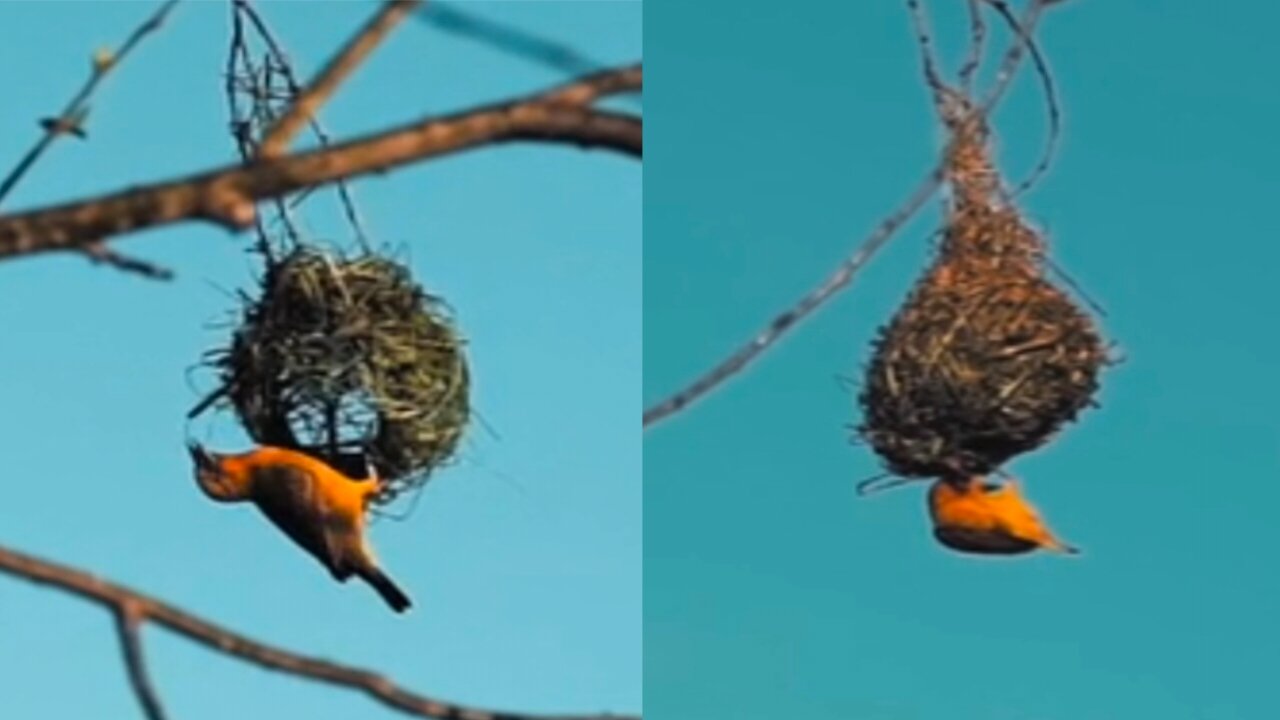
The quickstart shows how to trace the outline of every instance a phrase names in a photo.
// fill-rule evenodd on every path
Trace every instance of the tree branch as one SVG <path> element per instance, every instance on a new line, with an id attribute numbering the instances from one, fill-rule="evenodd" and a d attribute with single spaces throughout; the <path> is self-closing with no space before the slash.
<path id="1" fill-rule="evenodd" d="M 109 247 L 104 243 L 100 241 L 86 244 L 83 248 L 83 252 L 92 262 L 105 264 L 125 272 L 136 274 L 149 279 L 167 281 L 173 279 L 174 273 L 169 269 L 146 260 L 122 254 Z"/>
<path id="2" fill-rule="evenodd" d="M 642 156 L 642 121 L 636 117 L 563 101 L 548 102 L 568 92 L 591 96 L 581 85 L 616 87 L 615 74 L 627 75 L 627 86 L 640 83 L 639 65 L 594 75 L 558 89 L 439 118 L 432 118 L 347 142 L 281 158 L 230 166 L 186 178 L 127 189 L 96 198 L 0 217 L 0 258 L 43 252 L 78 249 L 111 237 L 185 220 L 205 220 L 238 231 L 255 221 L 255 202 L 281 196 L 300 189 L 388 169 L 431 158 L 500 143 L 532 141 L 605 149 L 638 158 Z"/>
<path id="3" fill-rule="evenodd" d="M 527 32 L 516 27 L 487 19 L 479 15 L 470 7 L 465 10 L 455 9 L 455 3 L 433 1 L 419 9 L 415 14 L 419 19 L 445 32 L 486 44 L 499 50 L 522 58 L 529 59 L 569 75 L 580 75 L 604 68 L 604 64 L 582 54 L 572 46 Z"/>
<path id="4" fill-rule="evenodd" d="M 492 21 L 477 14 L 470 8 L 463 10 L 454 9 L 454 4 L 434 0 L 415 12 L 418 18 L 440 30 L 487 45 L 500 51 L 544 65 L 572 77 L 605 70 L 606 65 L 583 54 L 570 45 L 556 40 L 527 32 L 515 26 Z M 633 106 L 639 106 L 639 98 L 628 98 Z"/>
<path id="5" fill-rule="evenodd" d="M 410 691 L 371 671 L 302 655 L 262 643 L 197 617 L 159 600 L 101 579 L 81 570 L 53 563 L 0 546 L 0 572 L 58 589 L 104 607 L 116 614 L 132 682 L 144 702 L 158 703 L 145 673 L 136 629 L 142 622 L 151 621 L 213 650 L 268 669 L 363 692 L 380 703 L 410 715 L 451 720 L 639 720 L 638 716 L 593 715 L 589 716 L 545 716 L 500 712 L 459 706 Z M 162 716 L 151 714 L 152 720 Z"/>
<path id="6" fill-rule="evenodd" d="M 319 109 L 349 74 L 354 71 L 391 30 L 398 25 L 422 0 L 388 0 L 375 15 L 322 70 L 301 95 L 295 97 L 289 109 L 266 134 L 260 146 L 260 153 L 264 158 L 277 157 L 283 153 L 294 136 L 314 117 Z"/>
<path id="7" fill-rule="evenodd" d="M 0 203 L 4 200 L 40 157 L 59 137 L 69 134 L 84 136 L 82 124 L 87 110 L 87 102 L 103 79 L 138 45 L 143 38 L 159 29 L 179 0 L 167 0 L 146 20 L 136 28 L 116 52 L 105 51 L 95 55 L 90 76 L 58 117 L 40 121 L 45 133 L 0 183 Z"/>
<path id="8" fill-rule="evenodd" d="M 136 603 L 126 602 L 115 607 L 117 631 L 121 642 L 124 660 L 132 688 L 137 696 L 148 720 L 166 720 L 166 716 L 157 694 L 150 680 L 141 644 L 140 629 L 141 623 L 144 618 Z"/>
<path id="9" fill-rule="evenodd" d="M 228 61 L 227 95 L 234 128 L 233 133 L 243 160 L 248 162 L 254 154 L 251 122 L 240 114 L 237 98 L 237 82 L 242 81 L 250 83 L 250 93 L 261 93 L 259 101 L 265 109 L 269 109 L 271 87 L 256 87 L 248 51 L 243 35 L 242 15 L 248 19 L 267 48 L 266 65 L 273 59 L 290 95 L 295 98 L 303 92 L 284 49 L 266 22 L 248 0 L 232 0 L 232 40 Z M 336 182 L 337 191 L 344 213 L 360 247 L 369 248 L 368 234 L 357 210 L 354 198 L 345 179 Z M 307 198 L 312 189 L 307 189 L 287 203 L 282 199 L 276 199 L 277 219 L 283 223 L 290 238 L 297 242 L 297 230 L 290 219 L 290 211 Z M 329 146 L 332 140 L 320 121 L 318 112 L 313 112 L 309 124 L 320 145 Z M 262 220 L 258 218 L 254 223 L 258 232 L 260 249 L 270 258 L 271 251 Z M 237 79 L 236 66 L 242 62 L 247 77 Z M 269 84 L 269 76 L 262 84 Z"/>
<path id="10" fill-rule="evenodd" d="M 588 106 L 603 98 L 619 94 L 641 91 L 643 84 L 642 67 L 638 64 L 627 67 L 597 71 L 541 95 L 540 99 L 546 102 L 571 106 Z"/>
<path id="11" fill-rule="evenodd" d="M 644 410 L 641 427 L 648 427 L 682 410 L 740 372 L 778 341 L 783 335 L 851 282 L 855 274 L 892 236 L 894 232 L 921 208 L 939 187 L 942 181 L 942 169 L 940 165 L 923 181 L 895 213 L 882 222 L 854 253 L 841 263 L 836 271 L 794 305 L 776 317 L 751 340 L 679 392 Z"/>

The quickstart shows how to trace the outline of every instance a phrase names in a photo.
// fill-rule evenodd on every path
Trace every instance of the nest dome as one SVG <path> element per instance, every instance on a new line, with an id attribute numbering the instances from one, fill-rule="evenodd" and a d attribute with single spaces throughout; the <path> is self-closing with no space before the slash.
<path id="1" fill-rule="evenodd" d="M 269 264 L 256 299 L 248 298 L 230 345 L 211 359 L 221 376 L 223 395 L 249 434 L 257 443 L 300 448 L 322 457 L 350 472 L 352 458 L 369 459 L 387 484 L 379 501 L 389 501 L 406 488 L 423 483 L 432 470 L 452 458 L 469 418 L 469 376 L 461 342 L 441 299 L 425 293 L 402 265 L 371 252 L 347 258 L 302 245 Z"/>
<path id="2" fill-rule="evenodd" d="M 878 338 L 860 397 L 865 419 L 858 431 L 896 475 L 920 477 L 990 473 L 1015 455 L 1039 447 L 1093 401 L 1107 353 L 1090 318 L 1042 275 L 1042 243 L 1012 210 L 970 205 L 953 215 L 937 259 Z"/>

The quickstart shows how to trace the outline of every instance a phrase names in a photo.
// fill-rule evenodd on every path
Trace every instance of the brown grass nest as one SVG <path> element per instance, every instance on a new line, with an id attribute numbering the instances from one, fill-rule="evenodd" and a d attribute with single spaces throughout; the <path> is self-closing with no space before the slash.
<path id="1" fill-rule="evenodd" d="M 469 419 L 469 374 L 460 339 L 442 300 L 425 292 L 404 266 L 372 252 L 346 257 L 303 246 L 268 264 L 257 299 L 247 297 L 229 347 L 212 353 L 208 361 L 220 374 L 220 392 L 256 443 L 304 449 L 355 475 L 367 458 L 387 484 L 377 500 L 387 503 L 401 492 L 425 482 L 431 471 L 452 458 Z"/>
<path id="2" fill-rule="evenodd" d="M 1041 446 L 1094 401 L 1100 370 L 1107 361 L 1107 352 L 1091 319 L 1043 275 L 1043 243 L 1012 209 L 965 203 L 952 213 L 937 257 L 887 326 L 880 331 L 859 399 L 865 417 L 857 432 L 881 456 L 891 473 L 911 477 L 988 474 L 1016 455 Z"/>

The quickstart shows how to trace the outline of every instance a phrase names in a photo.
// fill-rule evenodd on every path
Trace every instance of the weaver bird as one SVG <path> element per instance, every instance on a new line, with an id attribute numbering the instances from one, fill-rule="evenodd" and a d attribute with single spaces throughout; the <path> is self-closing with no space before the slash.
<path id="1" fill-rule="evenodd" d="M 930 490 L 928 500 L 935 538 L 945 546 L 958 551 L 981 554 L 1017 554 L 1029 552 L 1038 548 L 1073 555 L 1080 551 L 1055 538 L 1034 508 L 1022 497 L 1016 479 L 1001 485 L 987 483 L 980 476 L 959 480 L 946 478 L 936 481 Z"/>
<path id="2" fill-rule="evenodd" d="M 337 581 L 346 582 L 353 574 L 371 585 L 395 612 L 402 612 L 411 606 L 411 601 L 379 567 L 372 550 L 365 538 L 366 521 L 365 512 L 370 498 L 379 489 L 380 481 L 372 471 L 365 480 L 354 480 L 312 456 L 286 448 L 264 446 L 245 453 L 223 454 L 208 452 L 196 443 L 189 443 L 188 448 L 194 463 L 196 481 L 207 496 L 218 502 L 252 502 L 283 532 L 322 563 Z"/>

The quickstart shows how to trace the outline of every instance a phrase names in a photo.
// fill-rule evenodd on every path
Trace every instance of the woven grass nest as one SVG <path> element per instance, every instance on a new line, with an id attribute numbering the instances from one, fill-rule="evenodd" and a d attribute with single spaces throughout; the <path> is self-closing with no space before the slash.
<path id="1" fill-rule="evenodd" d="M 883 459 L 889 471 L 907 477 L 966 476 L 991 473 L 1015 455 L 1038 448 L 1094 401 L 1101 368 L 1108 362 L 1107 351 L 1091 319 L 1067 295 L 1044 278 L 1044 244 L 1012 207 L 992 199 L 995 174 L 985 159 L 985 126 L 971 138 L 959 136 L 953 149 L 950 179 L 955 195 L 938 255 L 889 324 L 880 330 L 859 399 L 865 417 L 857 432 Z"/>
<path id="2" fill-rule="evenodd" d="M 403 266 L 371 252 L 348 258 L 302 246 L 268 265 L 258 299 L 247 298 L 230 346 L 211 355 L 209 362 L 221 375 L 222 393 L 251 437 L 258 443 L 305 449 L 356 475 L 367 457 L 387 484 L 378 501 L 389 502 L 402 491 L 425 482 L 431 471 L 452 458 L 469 418 L 469 377 L 461 342 L 440 299 L 426 293 Z"/>

